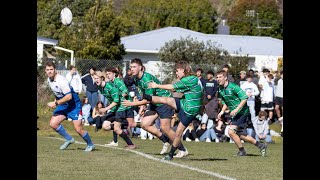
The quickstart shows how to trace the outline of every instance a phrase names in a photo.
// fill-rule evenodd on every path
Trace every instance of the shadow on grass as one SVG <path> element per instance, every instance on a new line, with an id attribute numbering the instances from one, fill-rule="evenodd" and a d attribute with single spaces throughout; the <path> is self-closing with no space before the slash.
<path id="1" fill-rule="evenodd" d="M 185 160 L 196 161 L 225 161 L 229 159 L 221 158 L 184 158 Z"/>
<path id="2" fill-rule="evenodd" d="M 260 156 L 262 155 L 252 154 L 248 154 L 245 156 Z"/>

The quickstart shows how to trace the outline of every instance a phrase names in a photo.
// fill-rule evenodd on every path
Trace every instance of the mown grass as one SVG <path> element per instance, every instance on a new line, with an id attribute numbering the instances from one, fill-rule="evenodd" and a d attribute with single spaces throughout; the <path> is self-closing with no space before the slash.
<path id="1" fill-rule="evenodd" d="M 49 119 L 51 116 L 52 110 L 48 108 L 40 108 L 38 111 L 38 127 L 41 129 L 37 131 L 38 136 L 37 145 L 37 171 L 38 179 L 124 179 L 220 179 L 203 173 L 202 173 L 174 166 L 157 161 L 151 160 L 131 152 L 123 150 L 97 146 L 95 151 L 87 153 L 83 151 L 85 144 L 73 144 L 66 150 L 62 151 L 58 149 L 64 141 L 48 137 L 62 137 L 49 127 Z M 275 144 L 269 144 L 267 157 L 261 157 L 258 148 L 245 142 L 244 146 L 248 154 L 246 157 L 237 157 L 233 156 L 237 151 L 236 145 L 228 143 L 183 142 L 190 155 L 182 159 L 174 159 L 173 162 L 189 166 L 216 173 L 233 178 L 245 180 L 262 179 L 283 179 L 283 144 L 280 137 Z M 133 138 L 132 140 L 138 147 L 137 151 L 147 154 L 159 159 L 163 157 L 159 153 L 162 147 L 162 143 L 158 139 L 150 140 L 144 140 Z M 95 144 L 104 144 L 112 139 L 112 133 L 104 131 L 94 132 L 94 127 L 90 126 L 85 126 Z M 83 140 L 73 129 L 72 123 L 64 120 L 63 124 L 67 130 L 77 141 L 84 142 Z M 126 143 L 119 137 L 119 148 L 123 148 Z M 279 132 L 277 129 L 279 125 L 275 124 L 269 126 Z"/>

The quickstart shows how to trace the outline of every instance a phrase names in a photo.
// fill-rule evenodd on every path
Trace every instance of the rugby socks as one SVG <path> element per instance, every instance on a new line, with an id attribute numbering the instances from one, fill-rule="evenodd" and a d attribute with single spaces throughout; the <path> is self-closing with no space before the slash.
<path id="1" fill-rule="evenodd" d="M 264 145 L 258 141 L 256 141 L 255 146 L 261 149 L 261 147 Z"/>
<path id="2" fill-rule="evenodd" d="M 113 131 L 113 139 L 114 143 L 117 143 L 118 141 L 117 137 L 119 136 L 116 134 L 117 133 Z"/>
<path id="3" fill-rule="evenodd" d="M 182 151 L 186 151 L 186 150 L 182 143 L 180 143 L 180 145 L 178 147 L 179 150 Z"/>
<path id="4" fill-rule="evenodd" d="M 172 146 L 171 151 L 170 149 L 169 156 L 172 157 L 173 157 L 175 150 L 176 152 L 177 147 Z"/>
<path id="5" fill-rule="evenodd" d="M 133 143 L 132 142 L 124 131 L 122 131 L 122 132 L 119 136 L 121 137 L 126 141 L 127 145 L 133 145 Z"/>
<path id="6" fill-rule="evenodd" d="M 72 138 L 66 131 L 62 125 L 60 124 L 57 129 L 55 129 L 56 132 L 62 136 L 67 140 L 71 140 Z"/>
<path id="7" fill-rule="evenodd" d="M 164 143 L 169 142 L 169 138 L 162 133 L 162 135 L 158 138 Z"/>
<path id="8" fill-rule="evenodd" d="M 89 135 L 87 131 L 82 135 L 82 138 L 88 143 L 86 144 L 92 146 L 93 144 Z"/>

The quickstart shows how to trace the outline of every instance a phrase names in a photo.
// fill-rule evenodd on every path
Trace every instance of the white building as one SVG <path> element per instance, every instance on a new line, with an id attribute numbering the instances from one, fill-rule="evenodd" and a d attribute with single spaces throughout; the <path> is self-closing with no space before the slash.
<path id="1" fill-rule="evenodd" d="M 124 45 L 127 53 L 124 57 L 124 61 L 129 61 L 134 58 L 137 57 L 144 61 L 147 71 L 159 76 L 161 80 L 163 80 L 158 68 L 161 64 L 157 56 L 160 49 L 165 43 L 175 39 L 185 38 L 189 36 L 194 39 L 205 42 L 209 40 L 212 42 L 216 42 L 216 46 L 229 52 L 230 55 L 245 56 L 249 56 L 249 69 L 261 71 L 264 67 L 273 70 L 277 70 L 278 66 L 278 59 L 283 57 L 283 40 L 261 36 L 248 36 L 232 35 L 210 34 L 206 34 L 185 29 L 177 27 L 168 27 L 160 29 L 154 30 L 121 38 L 121 41 Z"/>
<path id="2" fill-rule="evenodd" d="M 45 45 L 47 45 L 56 46 L 58 42 L 58 40 L 56 40 L 52 39 L 39 36 L 37 36 L 37 59 L 38 65 L 40 64 L 41 66 L 41 59 L 43 58 L 44 46 Z"/>

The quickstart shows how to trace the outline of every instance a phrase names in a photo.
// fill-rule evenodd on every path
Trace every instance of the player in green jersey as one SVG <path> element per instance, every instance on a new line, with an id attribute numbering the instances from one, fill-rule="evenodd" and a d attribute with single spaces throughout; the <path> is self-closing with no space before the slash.
<path id="1" fill-rule="evenodd" d="M 106 121 L 103 122 L 102 128 L 108 131 L 112 130 L 126 141 L 127 145 L 126 148 L 129 149 L 133 149 L 136 147 L 135 146 L 124 131 L 122 130 L 121 125 L 126 118 L 125 113 L 126 107 L 122 106 L 120 102 L 119 89 L 115 87 L 113 83 L 109 81 L 101 71 L 95 71 L 94 76 L 94 80 L 98 87 L 100 91 L 108 100 L 109 105 L 107 107 L 103 108 L 102 108 L 98 111 L 103 113 L 109 110 L 106 116 L 107 116 Z M 106 81 L 101 81 L 104 76 Z"/>
<path id="2" fill-rule="evenodd" d="M 266 155 L 267 144 L 261 143 L 250 136 L 246 132 L 247 121 L 251 121 L 251 117 L 249 109 L 247 105 L 247 101 L 248 97 L 244 91 L 236 84 L 228 81 L 228 75 L 226 71 L 221 70 L 216 73 L 216 78 L 218 82 L 219 86 L 218 91 L 218 97 L 221 101 L 223 105 L 222 109 L 217 118 L 220 119 L 224 113 L 228 106 L 230 110 L 231 120 L 231 124 L 228 131 L 229 134 L 239 149 L 237 156 L 245 156 L 246 152 L 244 149 L 242 142 L 241 144 L 241 139 L 252 144 L 253 144 L 259 148 L 262 156 Z"/>
<path id="3" fill-rule="evenodd" d="M 149 88 L 158 88 L 167 90 L 171 90 L 184 93 L 184 94 L 180 100 L 179 98 L 167 97 L 151 96 L 144 93 L 143 98 L 150 102 L 155 103 L 159 103 L 166 104 L 173 108 L 177 113 L 178 111 L 178 116 L 180 121 L 178 125 L 172 147 L 168 155 L 163 158 L 166 160 L 170 160 L 174 157 L 173 155 L 177 148 L 181 143 L 182 134 L 186 128 L 192 121 L 199 112 L 202 104 L 201 99 L 203 92 L 200 83 L 201 83 L 197 77 L 191 74 L 191 67 L 187 62 L 182 60 L 176 63 L 175 67 L 177 76 L 179 81 L 173 84 L 168 84 L 162 85 L 155 82 L 151 82 L 148 84 Z"/>
<path id="4" fill-rule="evenodd" d="M 122 102 L 126 106 L 138 106 L 148 104 L 150 103 L 150 110 L 146 112 L 141 122 L 141 127 L 145 130 L 158 137 L 164 143 L 163 148 L 159 154 L 164 154 L 169 149 L 170 145 L 170 141 L 173 142 L 175 137 L 175 132 L 172 130 L 170 122 L 174 113 L 173 109 L 169 105 L 163 104 L 151 103 L 146 100 L 142 100 L 140 101 L 132 102 L 128 101 Z M 154 95 L 164 97 L 172 97 L 172 94 L 167 90 L 156 88 L 149 88 L 147 83 L 153 82 L 161 84 L 159 80 L 154 76 L 144 71 L 144 67 L 140 58 L 133 58 L 130 65 L 132 75 L 136 76 L 134 78 L 135 84 L 143 94 Z M 188 155 L 188 152 L 181 142 L 178 148 L 180 152 L 175 156 L 178 158 Z M 155 127 L 153 125 L 158 116 L 160 116 L 161 132 Z"/>

